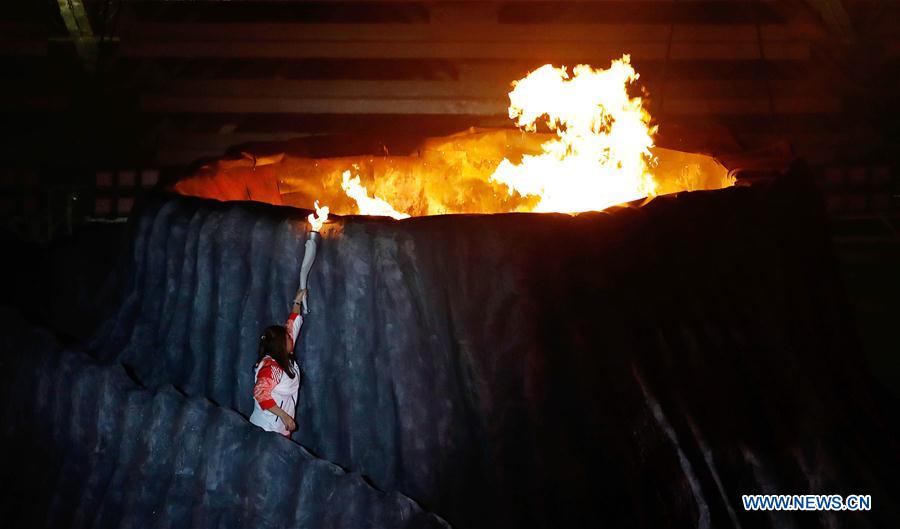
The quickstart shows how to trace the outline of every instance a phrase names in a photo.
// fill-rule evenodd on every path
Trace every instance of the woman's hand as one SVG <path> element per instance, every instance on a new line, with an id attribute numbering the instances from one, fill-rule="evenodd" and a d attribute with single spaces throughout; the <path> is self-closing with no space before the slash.
<path id="1" fill-rule="evenodd" d="M 287 430 L 291 432 L 295 430 L 296 428 L 296 424 L 294 420 L 289 416 L 286 416 L 282 419 L 284 423 Z"/>
<path id="2" fill-rule="evenodd" d="M 269 410 L 280 418 L 288 431 L 294 431 L 296 428 L 296 424 L 292 417 L 286 413 L 283 409 L 276 405 L 269 409 Z"/>
<path id="3" fill-rule="evenodd" d="M 293 301 L 292 312 L 300 314 L 301 310 L 303 301 L 306 299 L 308 291 L 307 289 L 299 289 L 296 293 Z"/>
<path id="4" fill-rule="evenodd" d="M 308 293 L 308 289 L 298 289 L 298 290 L 295 295 L 294 302 L 296 304 L 301 304 L 306 298 Z"/>

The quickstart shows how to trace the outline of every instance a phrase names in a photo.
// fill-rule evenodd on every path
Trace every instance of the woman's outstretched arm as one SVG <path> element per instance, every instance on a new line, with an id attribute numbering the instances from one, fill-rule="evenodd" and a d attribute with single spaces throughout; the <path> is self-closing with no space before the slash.
<path id="1" fill-rule="evenodd" d="M 308 290 L 302 287 L 298 288 L 293 301 L 291 313 L 301 313 L 302 307 L 302 303 L 307 294 Z"/>
<path id="2" fill-rule="evenodd" d="M 307 293 L 306 289 L 300 288 L 295 295 L 292 306 L 291 312 L 286 322 L 285 326 L 291 341 L 291 347 L 292 349 L 299 335 L 300 328 L 303 323 L 303 318 L 301 315 L 302 303 Z"/>

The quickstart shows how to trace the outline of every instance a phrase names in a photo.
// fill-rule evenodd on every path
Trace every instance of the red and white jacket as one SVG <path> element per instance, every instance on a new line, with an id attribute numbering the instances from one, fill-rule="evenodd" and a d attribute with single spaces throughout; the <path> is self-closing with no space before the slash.
<path id="1" fill-rule="evenodd" d="M 274 431 L 286 436 L 290 435 L 282 420 L 268 409 L 277 405 L 293 418 L 294 417 L 300 381 L 299 367 L 296 362 L 292 359 L 293 378 L 289 377 L 274 359 L 266 355 L 255 368 L 254 409 L 249 420 L 253 423 L 268 431 Z M 303 322 L 302 316 L 296 313 L 291 313 L 285 325 L 291 340 L 291 350 L 296 342 Z"/>

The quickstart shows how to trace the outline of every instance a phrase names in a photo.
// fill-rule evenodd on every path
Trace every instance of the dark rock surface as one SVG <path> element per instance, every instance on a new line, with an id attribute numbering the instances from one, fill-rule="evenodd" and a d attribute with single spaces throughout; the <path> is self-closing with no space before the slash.
<path id="1" fill-rule="evenodd" d="M 872 392 L 840 283 L 820 201 L 801 172 L 765 186 L 660 197 L 647 204 L 576 216 L 520 214 L 427 217 L 404 220 L 340 217 L 326 227 L 311 278 L 311 307 L 297 351 L 304 373 L 294 439 L 319 457 L 366 476 L 378 489 L 402 492 L 457 527 L 900 527 L 900 455 L 896 424 Z M 249 415 L 256 344 L 261 328 L 283 319 L 296 284 L 306 228 L 302 211 L 251 203 L 225 203 L 162 195 L 145 203 L 134 220 L 130 261 L 120 273 L 119 299 L 89 348 L 100 361 L 124 364 L 150 390 L 169 386 Z M 748 513 L 742 509 L 741 494 L 872 494 L 874 510 L 863 513 Z M 236 414 L 212 408 L 235 424 L 220 439 L 256 439 L 247 448 L 262 454 L 288 443 L 238 427 Z M 245 497 L 240 460 L 225 469 L 226 494 Z M 146 447 L 180 420 L 173 410 L 139 441 Z M 164 388 L 143 405 L 151 415 L 165 402 L 191 402 Z M 157 476 L 197 471 L 194 461 L 177 459 Z M 280 495 L 298 486 L 293 479 L 273 485 Z M 150 487 L 140 497 L 160 497 Z M 75 435 L 74 446 L 91 441 Z"/>
<path id="2" fill-rule="evenodd" d="M 83 353 L 61 350 L 55 340 L 42 331 L 21 326 L 13 331 L 9 324 L 14 318 L 5 318 L 4 373 L 2 388 L 4 420 L 2 466 L 3 499 L 1 512 L 4 527 L 69 527 L 122 528 L 165 527 L 278 528 L 283 527 L 334 528 L 384 527 L 435 528 L 448 527 L 440 518 L 422 511 L 411 499 L 399 494 L 376 491 L 358 475 L 352 475 L 333 464 L 317 458 L 289 440 L 260 430 L 234 411 L 219 407 L 202 398 L 188 398 L 168 385 L 154 392 L 138 386 L 119 365 L 103 365 Z"/>

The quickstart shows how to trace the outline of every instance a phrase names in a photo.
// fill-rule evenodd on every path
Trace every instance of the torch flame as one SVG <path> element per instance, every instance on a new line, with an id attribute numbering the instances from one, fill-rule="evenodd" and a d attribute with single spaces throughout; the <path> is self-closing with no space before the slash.
<path id="1" fill-rule="evenodd" d="M 342 182 L 341 186 L 345 193 L 355 201 L 360 213 L 364 215 L 389 216 L 397 220 L 409 218 L 409 214 L 403 213 L 396 210 L 386 201 L 377 197 L 369 196 L 366 187 L 362 186 L 360 180 L 359 176 L 351 177 L 351 173 L 348 169 L 342 172 Z"/>
<path id="2" fill-rule="evenodd" d="M 575 212 L 604 209 L 609 206 L 655 194 L 656 185 L 648 167 L 656 126 L 650 126 L 650 115 L 643 109 L 641 99 L 628 97 L 627 85 L 640 77 L 631 65 L 629 54 L 620 59 L 613 61 L 610 68 L 595 70 L 587 65 L 576 65 L 570 78 L 566 69 L 544 65 L 513 84 L 510 97 L 509 117 L 520 127 L 533 132 L 542 116 L 546 116 L 546 125 L 558 136 L 542 144 L 543 154 L 524 156 L 518 165 L 504 159 L 490 177 L 490 181 L 506 185 L 509 194 L 541 197 L 531 211 L 546 212 Z"/>
<path id="3" fill-rule="evenodd" d="M 327 221 L 329 213 L 329 206 L 324 206 L 320 207 L 318 200 L 315 203 L 315 214 L 309 214 L 308 221 L 313 232 L 318 232 L 326 221 Z"/>

